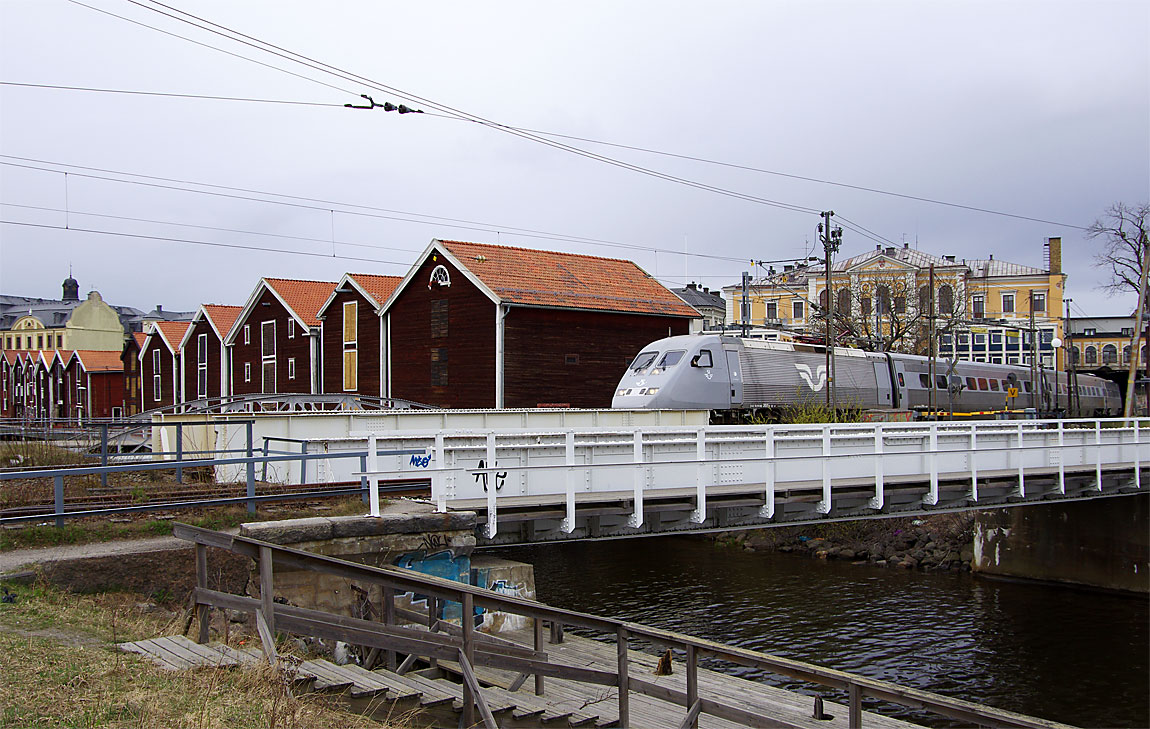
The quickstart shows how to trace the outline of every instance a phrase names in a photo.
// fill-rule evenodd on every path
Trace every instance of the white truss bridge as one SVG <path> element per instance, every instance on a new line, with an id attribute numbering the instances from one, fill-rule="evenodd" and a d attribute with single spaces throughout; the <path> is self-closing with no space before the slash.
<path id="1" fill-rule="evenodd" d="M 1137 493 L 1144 489 L 1141 471 L 1150 459 L 1149 421 L 1133 419 L 1091 419 L 958 422 L 735 426 L 650 426 L 550 429 L 495 429 L 352 433 L 353 438 L 367 438 L 369 451 L 423 449 L 425 456 L 370 456 L 364 477 L 371 486 L 371 513 L 378 513 L 378 482 L 397 479 L 429 478 L 432 500 L 438 509 L 478 511 L 484 543 L 503 544 L 567 539 L 624 537 L 673 532 L 765 527 L 776 524 L 991 508 L 1052 501 L 1091 499 Z"/>

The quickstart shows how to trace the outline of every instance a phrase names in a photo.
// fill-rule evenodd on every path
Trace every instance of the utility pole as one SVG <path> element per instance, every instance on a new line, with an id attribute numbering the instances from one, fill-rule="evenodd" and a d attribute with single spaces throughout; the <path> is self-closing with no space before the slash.
<path id="1" fill-rule="evenodd" d="M 936 349 L 935 318 L 935 286 L 934 265 L 932 262 L 929 267 L 928 282 L 929 295 L 928 312 L 928 336 L 929 376 L 931 385 L 928 391 L 928 408 L 933 415 L 935 408 L 935 371 Z M 953 356 L 957 350 L 957 346 L 954 346 L 951 351 Z"/>
<path id="2" fill-rule="evenodd" d="M 742 274 L 742 296 L 740 310 L 740 317 L 742 324 L 742 335 L 746 338 L 748 331 L 748 325 L 751 315 L 751 305 L 749 296 L 750 282 L 750 273 L 745 271 Z"/>
<path id="3" fill-rule="evenodd" d="M 842 232 L 841 227 L 831 228 L 830 219 L 834 216 L 834 211 L 825 211 L 820 214 L 824 221 L 817 226 L 824 249 L 826 280 L 826 304 L 824 314 L 827 330 L 825 341 L 826 349 L 827 395 L 827 404 L 832 413 L 837 413 L 837 405 L 835 396 L 834 317 L 835 303 L 832 278 L 832 263 L 833 255 L 841 246 Z"/>
<path id="4" fill-rule="evenodd" d="M 1072 344 L 1072 327 L 1071 310 L 1072 298 L 1064 299 L 1066 306 L 1066 315 L 1064 325 L 1064 331 L 1066 343 L 1065 356 L 1069 360 L 1068 367 L 1068 383 L 1067 406 L 1068 415 L 1076 417 L 1078 408 L 1077 401 L 1077 362 L 1075 356 L 1075 350 Z"/>
<path id="5" fill-rule="evenodd" d="M 1148 271 L 1150 271 L 1150 245 L 1148 245 L 1147 234 L 1143 230 L 1139 248 L 1141 260 L 1141 270 L 1139 290 L 1139 296 L 1136 319 L 1136 324 L 1131 343 L 1131 353 L 1124 413 L 1124 417 L 1130 418 L 1133 412 L 1134 387 L 1137 371 L 1137 363 L 1139 359 L 1139 341 L 1141 337 L 1147 286 Z"/>
<path id="6" fill-rule="evenodd" d="M 1031 406 L 1038 410 L 1039 402 L 1039 384 L 1037 381 L 1037 365 L 1038 347 L 1035 337 L 1036 333 L 1035 328 L 1034 305 L 1034 289 L 1029 290 L 1029 327 L 1031 351 L 1030 356 L 1031 382 Z"/>

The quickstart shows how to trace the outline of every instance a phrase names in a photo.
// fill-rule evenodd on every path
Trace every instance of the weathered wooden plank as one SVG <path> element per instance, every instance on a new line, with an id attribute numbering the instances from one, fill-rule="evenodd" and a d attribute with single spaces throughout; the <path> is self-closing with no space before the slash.
<path id="1" fill-rule="evenodd" d="M 145 641 L 140 641 L 136 645 L 140 647 L 147 655 L 151 656 L 154 660 L 171 666 L 177 670 L 185 670 L 196 667 L 197 663 L 189 660 L 167 649 L 161 644 L 157 643 L 155 639 L 150 639 Z"/>
<path id="2" fill-rule="evenodd" d="M 459 662 L 464 680 L 464 701 L 469 702 L 465 707 L 463 720 L 465 726 L 471 726 L 474 722 L 471 709 L 478 708 L 486 729 L 499 729 L 488 703 L 475 676 L 468 658 L 467 650 L 461 649 L 459 653 Z M 471 611 L 465 609 L 464 616 L 464 626 L 470 625 L 471 621 L 467 617 Z M 465 631 L 465 645 L 470 645 L 470 634 Z M 471 608 L 470 601 L 465 598 L 465 608 Z M 516 708 L 513 704 L 512 709 Z"/>
<path id="3" fill-rule="evenodd" d="M 146 659 L 153 664 L 165 670 L 172 671 L 176 671 L 185 670 L 186 666 L 173 664 L 165 659 L 162 654 L 157 655 L 156 649 L 142 645 L 144 641 L 117 644 L 118 648 L 122 651 L 136 654 Z"/>
<path id="4" fill-rule="evenodd" d="M 239 665 L 239 661 L 223 653 L 214 646 L 194 642 L 182 635 L 176 635 L 168 638 L 190 652 L 200 656 L 208 665 L 231 668 Z"/>

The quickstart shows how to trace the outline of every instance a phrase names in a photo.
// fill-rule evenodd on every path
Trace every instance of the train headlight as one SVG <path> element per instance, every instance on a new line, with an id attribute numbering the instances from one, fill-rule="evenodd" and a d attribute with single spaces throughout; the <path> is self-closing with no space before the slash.
<path id="1" fill-rule="evenodd" d="M 629 394 L 629 389 L 627 388 L 622 388 L 617 391 L 616 396 L 620 397 L 625 396 Z"/>
<path id="2" fill-rule="evenodd" d="M 652 387 L 654 388 L 649 388 L 647 389 L 645 394 L 649 396 L 650 396 L 654 395 L 658 393 L 659 389 L 658 387 Z"/>

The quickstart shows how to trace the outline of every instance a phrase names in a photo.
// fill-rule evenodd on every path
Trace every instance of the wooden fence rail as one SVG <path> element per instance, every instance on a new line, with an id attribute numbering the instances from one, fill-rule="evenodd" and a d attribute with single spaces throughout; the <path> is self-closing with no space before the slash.
<path id="1" fill-rule="evenodd" d="M 409 654 L 397 671 L 409 670 L 414 656 L 460 663 L 464 676 L 464 723 L 473 725 L 477 708 L 488 727 L 494 725 L 474 678 L 473 665 L 519 672 L 518 688 L 529 675 L 535 678 L 536 693 L 543 695 L 547 676 L 618 688 L 619 726 L 629 726 L 629 695 L 634 692 L 684 707 L 683 727 L 696 727 L 700 712 L 751 725 L 764 725 L 771 717 L 699 695 L 698 661 L 706 656 L 848 693 L 849 727 L 862 728 L 864 697 L 929 711 L 971 725 L 1051 729 L 1065 725 L 874 679 L 633 623 L 552 607 L 545 604 L 391 566 L 374 567 L 247 538 L 178 523 L 174 525 L 174 536 L 196 543 L 197 586 L 193 597 L 199 621 L 198 642 L 208 641 L 208 610 L 221 608 L 254 613 L 267 660 L 275 662 L 274 631 L 339 640 L 375 649 L 389 656 L 393 666 L 395 653 Z M 381 622 L 357 619 L 273 602 L 274 567 L 291 567 L 381 586 L 385 602 Z M 556 663 L 543 649 L 542 625 L 551 624 L 551 643 L 561 643 L 564 625 L 616 635 L 618 662 L 614 672 Z M 629 641 L 634 637 L 686 654 L 686 692 L 668 688 L 628 675 Z M 459 627 L 437 618 L 440 601 L 461 603 L 465 619 L 478 607 L 525 617 L 534 620 L 534 649 L 474 631 L 473 620 L 463 619 Z M 259 563 L 260 599 L 210 590 L 207 585 L 207 548 L 216 548 L 250 557 Z M 395 607 L 394 596 L 408 592 L 428 595 L 428 615 Z M 395 624 L 398 618 L 425 625 L 417 628 Z"/>

